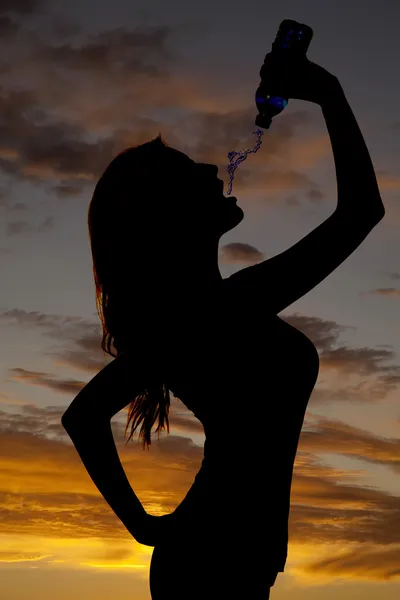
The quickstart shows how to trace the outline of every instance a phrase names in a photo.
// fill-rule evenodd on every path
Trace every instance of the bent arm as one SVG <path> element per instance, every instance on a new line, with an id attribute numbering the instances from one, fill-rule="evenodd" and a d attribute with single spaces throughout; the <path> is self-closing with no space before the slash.
<path id="1" fill-rule="evenodd" d="M 155 526 L 157 517 L 148 514 L 133 490 L 127 478 L 119 457 L 111 429 L 111 421 L 106 419 L 83 419 L 72 421 L 64 417 L 60 420 L 71 439 L 86 469 L 95 485 L 114 512 L 134 538 L 140 543 L 147 545 L 153 545 L 153 538 L 156 532 Z M 149 532 L 153 533 L 149 538 Z"/>
<path id="2" fill-rule="evenodd" d="M 123 355 L 115 359 L 92 378 L 77 395 L 61 418 L 61 422 L 71 439 L 82 461 L 92 480 L 111 508 L 138 543 L 153 546 L 168 532 L 174 519 L 172 514 L 157 516 L 147 513 L 129 483 L 119 457 L 112 433 L 111 424 L 112 417 L 125 407 L 135 396 L 145 388 L 149 375 L 146 365 L 138 365 L 134 357 Z M 133 367 L 136 367 L 137 375 L 133 377 Z"/>

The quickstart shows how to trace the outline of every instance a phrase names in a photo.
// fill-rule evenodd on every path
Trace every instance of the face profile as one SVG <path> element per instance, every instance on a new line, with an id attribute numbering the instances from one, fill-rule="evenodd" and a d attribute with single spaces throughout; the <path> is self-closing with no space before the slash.
<path id="1" fill-rule="evenodd" d="M 157 305 L 157 316 L 171 311 L 171 298 L 186 308 L 202 299 L 204 309 L 206 297 L 213 298 L 223 281 L 218 262 L 219 241 L 221 236 L 233 229 L 243 220 L 244 215 L 235 198 L 224 196 L 224 181 L 218 177 L 218 167 L 214 164 L 197 162 L 182 152 L 169 146 L 160 137 L 141 145 L 127 148 L 115 157 L 104 171 L 95 187 L 88 211 L 88 224 L 98 309 L 103 328 L 102 349 L 114 356 L 110 343 L 120 353 L 131 344 L 139 327 L 156 328 L 155 319 L 151 304 L 160 292 L 162 298 Z M 138 320 L 129 312 L 133 304 L 141 316 Z M 136 290 L 133 303 L 126 300 L 129 296 L 128 289 Z"/>
<path id="2" fill-rule="evenodd" d="M 205 238 L 209 234 L 218 239 L 223 235 L 237 226 L 244 219 L 244 213 L 242 209 L 237 203 L 237 198 L 233 196 L 226 197 L 223 192 L 224 182 L 218 176 L 218 167 L 213 164 L 196 162 L 183 153 L 169 148 L 174 154 L 174 168 L 180 168 L 177 185 L 180 189 L 179 179 L 183 185 L 181 190 L 184 196 L 189 198 L 181 215 L 183 224 L 186 216 L 188 220 L 188 227 L 198 226 L 200 235 L 202 232 Z"/>

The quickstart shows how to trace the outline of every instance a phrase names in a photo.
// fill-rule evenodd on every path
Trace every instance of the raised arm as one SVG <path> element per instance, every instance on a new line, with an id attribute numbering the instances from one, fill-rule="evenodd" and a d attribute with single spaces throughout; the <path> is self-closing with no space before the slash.
<path id="1" fill-rule="evenodd" d="M 337 209 L 343 215 L 350 215 L 354 222 L 372 222 L 383 217 L 385 212 L 370 155 L 362 134 L 351 108 L 346 98 L 339 80 L 324 97 L 321 106 L 330 138 L 334 157 L 336 173 L 338 198 Z"/>
<path id="2" fill-rule="evenodd" d="M 260 74 L 263 82 L 275 94 L 282 93 L 283 97 L 305 100 L 319 105 L 322 109 L 330 137 L 334 156 L 338 188 L 338 210 L 368 221 L 375 218 L 382 218 L 384 210 L 371 159 L 362 135 L 338 78 L 318 64 L 311 62 L 304 54 L 289 60 L 278 58 L 271 51 L 265 58 Z"/>
<path id="3" fill-rule="evenodd" d="M 338 189 L 338 202 L 334 213 L 320 225 L 297 243 L 285 251 L 263 262 L 240 270 L 226 280 L 235 288 L 253 296 L 255 301 L 259 300 L 266 311 L 277 314 L 306 294 L 321 282 L 354 252 L 384 216 L 385 211 L 380 195 L 371 158 L 358 125 L 338 81 L 329 91 L 321 105 L 330 136 L 335 161 Z"/>

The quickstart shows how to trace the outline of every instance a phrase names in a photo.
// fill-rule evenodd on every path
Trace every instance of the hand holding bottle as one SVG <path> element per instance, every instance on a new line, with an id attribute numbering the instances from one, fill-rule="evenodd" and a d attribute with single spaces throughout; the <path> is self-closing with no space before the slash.
<path id="1" fill-rule="evenodd" d="M 308 101 L 320 105 L 328 98 L 342 88 L 338 78 L 319 65 L 310 61 L 305 54 L 300 54 L 289 59 L 284 57 L 282 58 L 270 52 L 266 56 L 260 71 L 261 83 L 262 87 L 271 95 L 289 99 L 298 99 Z"/>

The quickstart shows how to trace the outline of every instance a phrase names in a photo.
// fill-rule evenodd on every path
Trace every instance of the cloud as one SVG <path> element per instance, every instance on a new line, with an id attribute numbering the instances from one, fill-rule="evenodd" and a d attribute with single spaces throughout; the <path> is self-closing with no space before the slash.
<path id="1" fill-rule="evenodd" d="M 66 545 L 60 543 L 54 548 L 54 540 L 68 540 L 84 563 L 95 562 L 96 557 L 117 565 L 119 559 L 134 560 L 138 547 L 100 494 L 85 470 L 75 449 L 60 424 L 61 408 L 53 406 L 41 409 L 32 405 L 23 407 L 20 415 L 10 415 L 0 411 L 0 502 L 3 518 L 3 534 L 34 540 L 35 553 L 55 559 L 65 559 Z M 292 569 L 291 555 L 311 541 L 319 559 L 311 557 L 294 567 L 304 573 L 330 577 L 345 576 L 364 579 L 399 579 L 393 559 L 400 548 L 400 498 L 385 492 L 353 483 L 358 473 L 326 466 L 314 453 L 302 450 L 308 448 L 306 439 L 296 458 L 293 480 L 288 570 Z M 150 513 L 159 514 L 172 511 L 185 496 L 201 466 L 204 451 L 187 437 L 161 434 L 159 444 L 154 438 L 150 452 L 143 451 L 138 443 L 125 444 L 123 436 L 124 423 L 118 418 L 112 420 L 112 429 L 122 464 L 139 498 Z M 34 548 L 27 543 L 20 546 L 20 556 L 15 558 L 15 548 L 7 546 L 0 558 L 5 562 L 16 560 L 28 560 Z M 114 550 L 100 557 L 102 551 L 91 547 L 87 540 L 94 539 L 115 544 Z M 360 452 L 364 451 L 365 438 L 377 447 L 383 440 L 359 429 Z M 256 474 L 257 456 L 248 454 L 249 468 Z M 233 457 L 238 443 L 233 435 L 231 449 L 226 451 Z M 256 477 L 248 494 L 254 494 L 258 484 Z M 236 487 L 249 485 L 239 476 Z M 36 538 L 41 540 L 43 551 L 38 551 Z M 333 450 L 339 443 L 336 438 L 331 440 Z M 329 548 L 330 558 L 326 559 L 325 548 Z M 72 550 L 69 564 L 74 562 Z M 249 549 L 241 548 L 240 552 L 247 553 Z M 384 447 L 385 457 L 390 450 Z M 264 478 L 260 470 L 259 479 Z"/>
<path id="2" fill-rule="evenodd" d="M 335 469 L 325 466 L 321 457 L 324 453 L 337 454 L 385 466 L 398 473 L 399 439 L 384 438 L 334 419 L 315 417 L 309 412 L 300 439 L 293 480 L 290 525 L 290 537 L 293 547 L 304 547 L 311 539 L 315 547 L 329 545 L 331 557 L 339 559 L 333 565 L 340 565 L 341 552 L 350 552 L 352 543 L 362 545 L 365 561 L 365 570 L 354 571 L 353 577 L 369 578 L 369 557 L 391 545 L 400 545 L 400 498 L 357 482 L 364 472 Z M 205 435 L 202 425 L 185 406 L 172 396 L 170 415 L 171 437 L 162 432 L 159 443 L 154 435 L 151 453 L 142 454 L 141 447 L 125 446 L 124 430 L 126 422 L 126 409 L 113 420 L 113 431 L 122 455 L 129 458 L 128 470 L 139 484 L 139 496 L 153 514 L 172 511 L 184 496 L 201 464 L 203 451 L 189 440 L 192 435 Z M 379 401 L 395 382 L 389 382 L 391 368 L 396 373 L 396 367 L 387 367 L 382 363 L 394 357 L 391 347 L 374 350 L 369 348 L 349 349 L 338 344 L 339 334 L 348 328 L 335 322 L 296 314 L 285 316 L 285 320 L 305 333 L 315 344 L 322 358 L 322 370 L 335 369 L 354 376 L 371 377 L 371 384 L 364 380 L 354 385 L 325 391 L 325 395 L 317 388 L 313 393 L 310 403 L 341 397 L 348 400 Z M 16 310 L 0 314 L 0 320 L 15 322 L 18 326 L 36 329 L 50 339 L 56 339 L 62 348 L 44 353 L 58 366 L 68 366 L 82 372 L 94 373 L 102 369 L 99 326 L 84 319 Z M 3 416 L 3 429 L 8 435 L 15 430 L 22 436 L 34 435 L 35 442 L 51 434 L 59 441 L 65 439 L 59 420 L 65 407 L 53 407 L 49 412 L 32 407 L 22 407 L 22 415 Z M 23 382 L 50 388 L 64 394 L 71 393 L 85 384 L 81 380 L 68 379 L 45 372 L 36 372 L 15 366 L 9 373 Z M 98 507 L 82 482 L 83 471 L 79 477 L 75 471 L 83 467 L 70 456 L 75 468 L 70 476 L 78 485 L 86 511 L 71 515 L 72 522 L 65 526 L 65 532 L 71 531 L 82 518 L 90 519 L 91 510 L 98 514 Z M 307 560 L 301 568 L 304 576 L 309 569 L 331 578 L 333 566 L 321 560 L 321 564 Z M 382 566 L 376 569 L 375 578 L 397 577 Z M 101 512 L 101 524 L 95 520 L 96 533 L 100 535 L 105 526 Z M 23 451 L 34 456 L 34 452 L 21 445 Z M 58 454 L 53 448 L 50 453 L 56 458 Z M 334 352 L 334 346 L 339 346 L 339 352 Z M 8 439 L 6 448 L 12 448 Z"/>
<path id="3" fill-rule="evenodd" d="M 303 568 L 309 574 L 320 573 L 327 575 L 354 578 L 365 579 L 368 572 L 370 580 L 385 580 L 398 579 L 400 575 L 399 556 L 399 546 L 395 546 L 383 549 L 374 550 L 362 548 L 358 546 L 354 549 L 340 554 L 340 555 L 313 561 Z"/>
<path id="4" fill-rule="evenodd" d="M 399 366 L 383 364 L 395 358 L 395 353 L 391 346 L 372 348 L 349 348 L 339 344 L 339 335 L 352 327 L 316 317 L 303 316 L 296 313 L 280 315 L 282 319 L 305 334 L 316 346 L 320 359 L 320 371 L 318 380 L 309 402 L 310 407 L 329 402 L 345 401 L 358 402 L 380 402 L 391 392 L 397 390 L 399 379 Z M 17 309 L 0 312 L 0 321 L 12 323 L 22 328 L 36 329 L 44 336 L 58 341 L 59 348 L 48 350 L 43 353 L 58 367 L 70 367 L 93 375 L 104 367 L 112 358 L 104 354 L 100 347 L 102 330 L 99 320 L 95 322 L 78 317 L 55 315 Z M 67 391 L 69 386 L 78 387 L 85 383 L 80 380 L 66 380 L 62 378 L 58 383 L 56 375 L 49 373 L 36 374 L 31 371 L 29 377 L 25 376 L 23 367 L 18 366 L 9 373 L 21 381 Z M 340 372 L 341 377 L 330 377 L 329 388 L 324 388 L 323 375 Z M 245 253 L 255 256 L 257 252 L 246 246 Z M 356 377 L 362 381 L 342 383 L 350 377 Z"/>
<path id="5" fill-rule="evenodd" d="M 13 21 L 10 17 L 1 15 L 1 6 L 0 8 L 0 35 L 3 40 L 9 38 L 14 37 L 18 33 L 19 29 L 19 25 Z M 6 70 L 7 70 L 7 62 L 3 60 L 0 63 L 0 74 Z"/>
<path id="6" fill-rule="evenodd" d="M 36 413 L 32 410 L 26 410 L 24 415 L 9 415 L 0 412 L 0 455 L 7 458 L 0 471 L 1 503 L 7 525 L 3 531 L 27 532 L 37 525 L 36 536 L 54 536 L 53 524 L 62 518 L 65 525 L 63 537 L 83 537 L 94 527 L 93 534 L 116 538 L 121 537 L 123 527 L 93 484 L 60 422 L 61 412 L 56 406 Z M 172 510 L 182 499 L 193 482 L 195 474 L 201 465 L 202 449 L 192 443 L 189 438 L 170 436 L 158 444 L 156 435 L 150 452 L 143 451 L 140 445 L 130 442 L 127 446 L 123 435 L 124 427 L 120 423 L 113 421 L 112 426 L 119 452 L 128 476 L 135 479 L 135 490 L 146 508 L 155 514 Z M 113 532 L 117 521 L 120 529 Z"/>
<path id="7" fill-rule="evenodd" d="M 67 37 L 80 32 L 78 24 L 55 17 L 48 33 L 42 24 L 35 30 L 20 30 L 25 40 L 21 45 L 15 23 L 6 17 L 2 24 L 8 35 L 0 39 L 0 53 L 13 56 L 12 65 L 5 62 L 0 63 L 0 133 L 2 141 L 0 152 L 0 169 L 14 181 L 22 180 L 46 186 L 59 197 L 75 196 L 91 188 L 114 156 L 127 147 L 145 142 L 161 131 L 169 144 L 189 152 L 198 162 L 213 161 L 226 168 L 227 151 L 242 145 L 254 123 L 254 106 L 238 110 L 233 108 L 221 114 L 218 99 L 214 99 L 199 75 L 172 74 L 172 66 L 179 64 L 181 56 L 171 49 L 171 43 L 180 35 L 199 28 L 199 23 L 186 22 L 174 25 L 138 26 L 131 30 L 121 27 L 93 34 L 74 42 Z M 301 110 L 284 117 L 271 132 L 262 157 L 254 154 L 250 167 L 241 167 L 235 174 L 235 188 L 241 190 L 256 189 L 282 191 L 310 187 L 314 198 L 318 191 L 310 178 L 300 171 L 308 155 L 308 167 L 331 151 L 328 137 L 302 142 L 301 152 L 294 152 L 290 165 L 298 163 L 298 168 L 272 168 L 266 173 L 265 166 L 284 151 L 287 158 L 289 140 L 298 145 L 293 136 L 297 127 L 309 119 L 308 111 Z M 176 108 L 177 101 L 182 110 L 181 125 L 196 134 L 197 144 L 188 148 L 182 147 L 182 141 L 174 134 L 174 127 L 152 116 L 144 116 L 144 111 Z M 23 3 L 13 8 L 18 11 L 39 9 L 41 3 Z M 59 31 L 62 39 L 50 40 Z M 25 89 L 20 89 L 20 81 L 24 81 Z"/>
<path id="8" fill-rule="evenodd" d="M 109 162 L 122 148 L 118 147 L 118 136 L 123 141 L 128 132 L 115 136 L 119 122 L 125 126 L 132 114 L 132 94 L 144 92 L 146 85 L 142 78 L 161 81 L 167 87 L 168 71 L 165 64 L 174 59 L 166 44 L 174 30 L 166 25 L 143 30 L 129 31 L 119 28 L 91 36 L 87 42 L 77 47 L 68 42 L 61 45 L 46 42 L 44 37 L 32 31 L 24 32 L 25 44 L 1 39 L 0 47 L 5 53 L 13 56 L 13 64 L 2 63 L 0 77 L 0 129 L 3 149 L 0 153 L 0 168 L 16 180 L 39 182 L 54 179 L 65 180 L 60 192 L 65 195 L 68 185 L 74 193 L 99 177 Z M 85 112 L 96 121 L 93 105 L 93 86 L 101 88 L 106 73 L 110 77 L 103 93 L 97 95 L 98 126 L 105 123 L 102 111 L 107 105 L 109 112 L 106 124 L 111 133 L 101 140 L 87 141 L 92 119 L 85 119 Z M 127 96 L 118 107 L 118 120 L 112 120 L 120 94 Z M 35 70 L 24 75 L 25 64 L 35 62 Z M 14 84 L 23 78 L 27 89 L 16 89 Z M 86 92 L 91 96 L 90 107 L 83 96 Z M 77 87 L 71 85 L 71 76 L 76 78 Z M 126 117 L 121 116 L 122 106 L 126 108 Z M 140 135 L 149 140 L 145 130 Z M 78 80 L 83 76 L 83 83 L 80 87 Z M 71 118 L 71 111 L 76 113 L 76 118 Z M 149 101 L 142 98 L 142 106 Z M 1 22 L 6 28 L 6 19 Z M 7 19 L 7 28 L 12 26 Z M 133 143 L 132 133 L 129 146 Z M 136 137 L 135 143 L 141 143 Z"/>
<path id="9" fill-rule="evenodd" d="M 19 235 L 19 234 L 32 232 L 34 229 L 30 223 L 26 221 L 13 221 L 15 222 L 11 222 L 7 223 L 6 227 L 6 231 L 9 236 Z"/>
<path id="10" fill-rule="evenodd" d="M 42 14 L 46 9 L 48 5 L 48 0 L 2 0 L 0 7 L 0 14 L 10 13 L 14 13 L 20 15 L 28 16 L 38 14 Z"/>
<path id="11" fill-rule="evenodd" d="M 43 186 L 61 200 L 91 193 L 96 182 L 111 160 L 124 148 L 150 140 L 161 130 L 169 144 L 187 152 L 198 162 L 214 162 L 226 171 L 228 150 L 240 148 L 248 138 L 250 129 L 254 127 L 254 106 L 237 109 L 233 104 L 221 114 L 220 101 L 207 88 L 207 82 L 200 74 L 180 73 L 172 68 L 180 65 L 183 57 L 173 49 L 179 36 L 205 32 L 208 23 L 185 21 L 172 25 L 136 25 L 132 30 L 120 27 L 73 39 L 82 32 L 79 24 L 66 17 L 48 14 L 48 24 L 40 21 L 35 29 L 25 29 L 26 17 L 46 14 L 51 8 L 50 3 L 32 0 L 6 1 L 0 10 L 0 56 L 13 56 L 13 61 L 0 60 L 0 172 L 14 183 L 22 181 Z M 235 193 L 260 194 L 273 201 L 276 194 L 287 193 L 286 204 L 299 204 L 298 189 L 313 203 L 320 202 L 325 196 L 303 170 L 314 166 L 329 155 L 331 148 L 328 133 L 306 139 L 295 137 L 296 129 L 312 119 L 309 110 L 299 110 L 282 116 L 268 135 L 268 144 L 235 172 Z M 45 233 L 56 226 L 50 214 L 41 224 L 33 226 L 26 220 L 12 221 L 5 226 L 8 236 L 25 235 L 34 231 Z M 175 127 L 163 121 L 159 111 L 181 108 L 180 125 L 197 143 L 184 146 L 181 138 L 175 134 Z M 390 188 L 398 187 L 398 180 L 391 178 Z M 389 186 L 389 175 L 383 171 L 384 183 Z M 7 202 L 6 215 L 15 208 Z M 22 15 L 21 23 L 14 20 Z M 19 88 L 22 80 L 26 89 Z"/>
<path id="12" fill-rule="evenodd" d="M 315 345 L 319 353 L 320 365 L 319 379 L 310 399 L 311 406 L 322 402 L 352 401 L 381 401 L 391 392 L 397 390 L 400 372 L 398 365 L 386 365 L 385 362 L 390 361 L 396 358 L 396 354 L 392 346 L 385 345 L 385 350 L 381 344 L 374 348 L 350 348 L 339 344 L 339 334 L 349 329 L 356 329 L 347 325 L 340 325 L 335 322 L 314 317 L 301 316 L 297 312 L 292 314 L 281 314 L 281 318 L 304 333 Z M 329 389 L 324 389 L 321 381 L 323 374 L 334 374 L 341 373 L 341 378 L 329 378 Z M 341 381 L 351 376 L 370 377 L 370 380 L 364 379 L 353 385 L 346 381 L 346 385 L 341 385 Z"/>
<path id="13" fill-rule="evenodd" d="M 82 382 L 74 380 L 67 380 L 55 379 L 46 373 L 30 371 L 20 368 L 9 369 L 12 381 L 19 381 L 33 385 L 43 387 L 63 393 L 77 395 L 80 390 L 84 387 L 85 382 Z"/>
<path id="14" fill-rule="evenodd" d="M 349 425 L 339 420 L 322 417 L 318 417 L 301 432 L 301 447 L 311 453 L 317 453 L 332 452 L 346 456 L 356 458 L 373 463 L 389 467 L 398 474 L 400 473 L 400 438 L 386 438 L 374 435 L 370 432 Z"/>
<path id="15" fill-rule="evenodd" d="M 377 288 L 372 290 L 361 292 L 359 293 L 360 297 L 364 297 L 372 295 L 388 296 L 392 296 L 395 297 L 400 296 L 400 289 L 391 287 L 392 288 Z"/>
<path id="16" fill-rule="evenodd" d="M 51 230 L 54 228 L 55 220 L 53 216 L 49 216 L 39 225 L 38 230 L 40 232 L 46 232 Z"/>
<path id="17" fill-rule="evenodd" d="M 254 264 L 264 259 L 264 255 L 253 246 L 245 243 L 234 242 L 225 245 L 221 250 L 220 255 L 221 262 L 236 263 Z"/>

